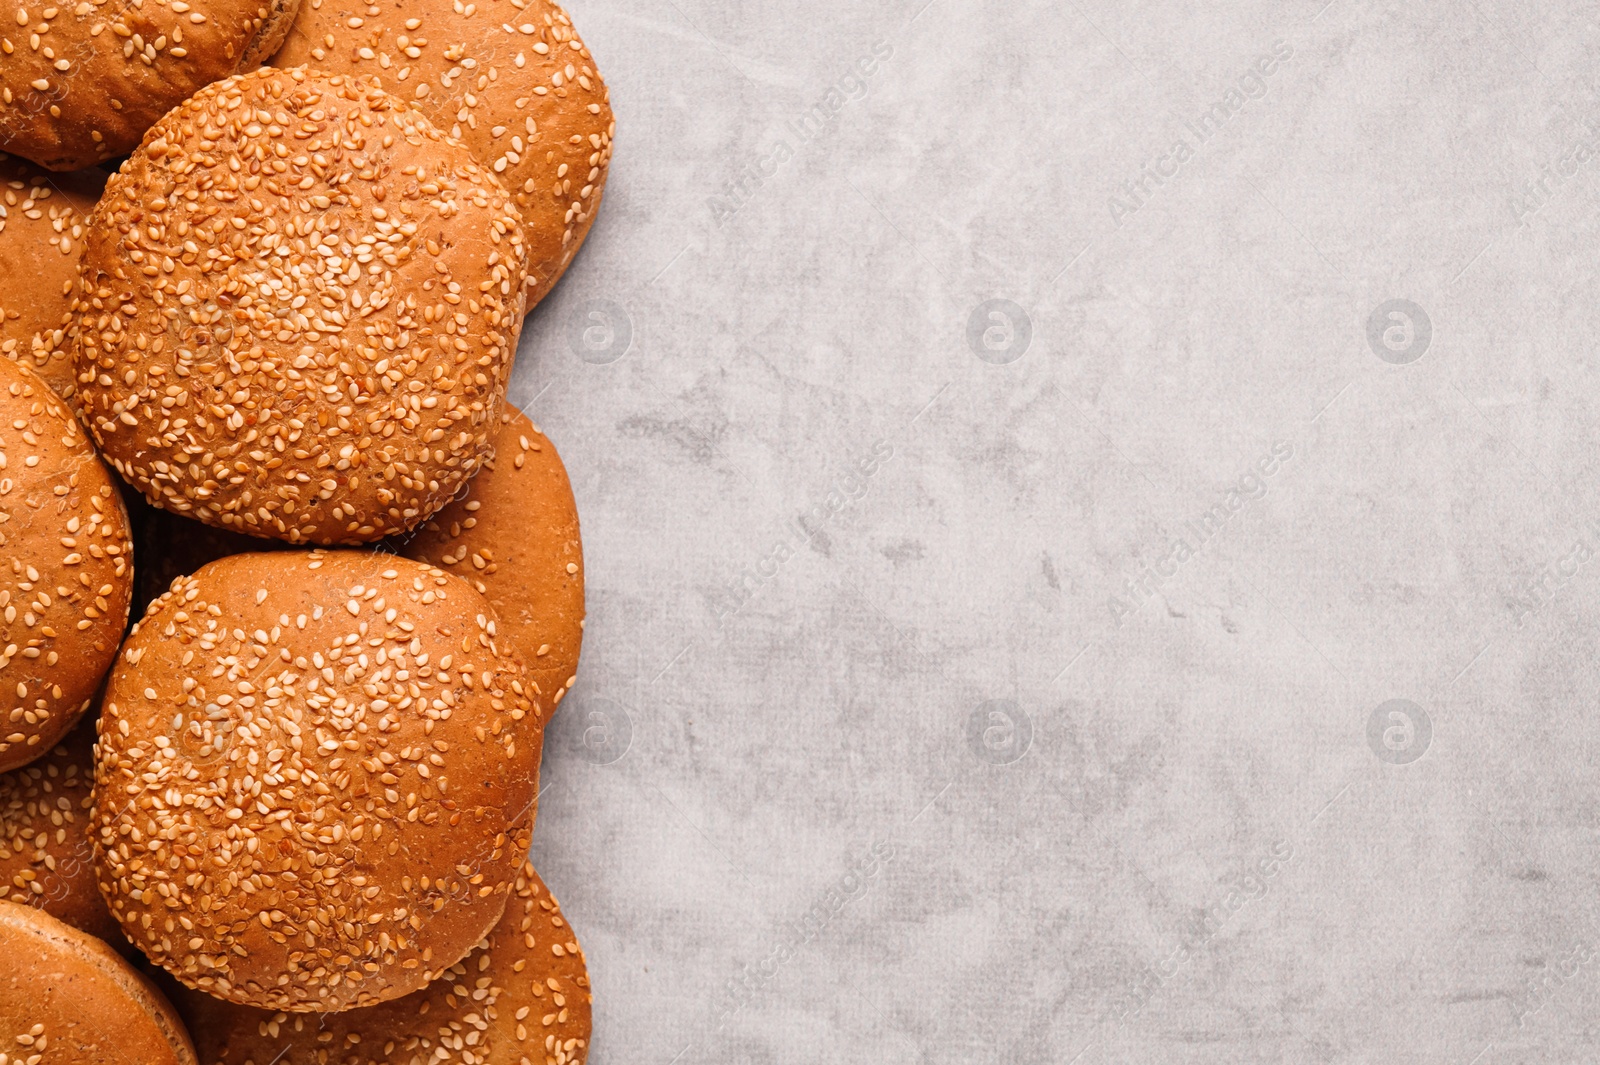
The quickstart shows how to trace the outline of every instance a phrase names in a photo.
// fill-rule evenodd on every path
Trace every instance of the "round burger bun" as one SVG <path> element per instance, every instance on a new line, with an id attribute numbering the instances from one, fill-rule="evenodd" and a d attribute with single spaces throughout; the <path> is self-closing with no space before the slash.
<path id="1" fill-rule="evenodd" d="M 591 991 L 583 954 L 556 901 L 531 866 L 524 863 L 502 919 L 479 946 L 428 987 L 389 1004 L 319 1017 L 244 1008 L 191 992 L 177 999 L 193 1033 L 201 1065 L 345 1065 L 410 1065 L 414 1062 L 471 1060 L 489 1065 L 512 1065 L 528 1062 L 580 1065 L 587 1057 L 591 1031 Z"/>
<path id="2" fill-rule="evenodd" d="M 294 17 L 299 0 L 189 0 L 185 2 L 129 4 L 59 4 L 53 0 L 39 5 L 22 3 L 6 19 L 0 39 L 5 55 L 0 71 L 0 148 L 52 170 L 68 171 L 95 165 L 132 151 L 148 128 L 184 99 L 211 82 L 256 67 L 277 49 Z"/>
<path id="3" fill-rule="evenodd" d="M 575 680 L 585 617 L 583 561 L 578 514 L 567 472 L 553 444 L 528 417 L 508 404 L 495 439 L 495 457 L 470 483 L 461 495 L 396 547 L 406 557 L 435 565 L 468 581 L 489 599 L 501 621 L 501 631 L 521 650 L 548 716 Z"/>
<path id="4" fill-rule="evenodd" d="M 603 195 L 615 126 L 606 86 L 565 10 L 547 0 L 423 0 L 401 4 L 396 0 L 304 0 L 275 66 L 307 65 L 316 70 L 370 76 L 423 111 L 435 124 L 467 145 L 510 191 L 525 223 L 530 307 L 541 299 L 562 275 L 588 233 Z"/>
<path id="5" fill-rule="evenodd" d="M 86 717 L 64 740 L 43 757 L 19 769 L 0 774 L 0 899 L 41 909 L 65 923 L 115 945 L 126 948 L 126 942 L 96 886 L 89 829 L 93 797 L 95 720 Z"/>
<path id="6" fill-rule="evenodd" d="M 113 476 L 95 455 L 77 420 L 37 374 L 16 362 L 0 358 L 0 772 L 15 769 L 52 750 L 87 710 L 116 654 L 128 617 L 133 578 L 129 521 Z"/>
<path id="7" fill-rule="evenodd" d="M 488 456 L 522 319 L 524 255 L 520 219 L 492 173 L 403 101 L 360 79 L 270 68 L 208 86 L 163 118 L 109 184 L 93 216 L 76 296 L 75 355 L 80 411 L 106 458 L 156 506 L 234 531 L 300 543 L 366 543 L 410 529 L 448 502 Z"/>
<path id="8" fill-rule="evenodd" d="M 175 1011 L 157 989 L 105 943 L 32 907 L 0 900 L 0 1036 L 0 1058 L 19 1065 L 192 1065 L 196 1060 L 191 1043 Z"/>
<path id="9" fill-rule="evenodd" d="M 65 341 L 73 286 L 84 245 L 85 223 L 102 191 L 107 175 L 96 169 L 67 174 L 51 174 L 19 158 L 0 154 L 0 274 L 7 282 L 0 296 L 0 353 L 32 367 L 60 396 L 69 397 L 75 381 L 70 350 Z"/>
<path id="10" fill-rule="evenodd" d="M 466 954 L 500 918 L 523 854 L 514 841 L 533 824 L 543 725 L 519 656 L 499 636 L 490 604 L 468 584 L 431 567 L 374 551 L 288 551 L 230 556 L 202 568 L 154 601 L 127 640 L 107 686 L 100 722 L 93 835 L 99 887 L 127 937 L 152 960 L 192 988 L 242 1004 L 283 1011 L 332 1011 L 377 1004 L 418 990 Z"/>

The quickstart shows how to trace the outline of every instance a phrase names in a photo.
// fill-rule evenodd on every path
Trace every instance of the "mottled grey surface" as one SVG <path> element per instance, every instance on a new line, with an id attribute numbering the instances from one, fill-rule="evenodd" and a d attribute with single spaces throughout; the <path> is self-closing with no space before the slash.
<path id="1" fill-rule="evenodd" d="M 600 222 L 564 283 L 528 320 L 513 395 L 555 439 L 571 470 L 585 530 L 590 622 L 578 687 L 551 729 L 535 856 L 586 945 L 596 993 L 596 1065 L 714 1062 L 1588 1062 L 1600 1057 L 1599 779 L 1600 596 L 1599 14 L 1592 5 L 1401 4 L 1390 0 L 1161 2 L 577 0 L 572 12 L 611 86 L 619 133 Z"/>

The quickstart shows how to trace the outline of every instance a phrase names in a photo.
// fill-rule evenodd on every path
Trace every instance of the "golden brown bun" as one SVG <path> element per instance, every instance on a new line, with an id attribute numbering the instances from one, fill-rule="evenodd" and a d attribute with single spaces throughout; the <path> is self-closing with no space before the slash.
<path id="1" fill-rule="evenodd" d="M 451 0 L 304 0 L 283 49 L 271 61 L 280 68 L 305 64 L 325 72 L 369 75 L 422 110 L 436 125 L 463 141 L 485 165 L 490 166 L 511 193 L 524 220 L 529 259 L 527 278 L 531 308 L 556 283 L 585 239 L 600 204 L 611 154 L 614 122 L 606 87 L 564 9 L 548 0 L 478 0 L 470 5 Z"/>
<path id="2" fill-rule="evenodd" d="M 583 955 L 555 900 L 529 864 L 524 864 L 504 915 L 485 942 L 429 987 L 388 1004 L 319 1017 L 271 1012 L 233 1005 L 190 991 L 178 1000 L 194 1036 L 202 1065 L 408 1065 L 415 1062 L 451 1061 L 471 1060 L 484 1065 L 519 1065 L 528 1062 L 580 1065 L 587 1057 L 591 1027 L 591 992 Z"/>
<path id="3" fill-rule="evenodd" d="M 77 293 L 76 364 L 81 412 L 107 459 L 154 504 L 228 529 L 300 543 L 363 543 L 411 528 L 445 504 L 487 458 L 522 318 L 524 257 L 520 224 L 507 196 L 487 170 L 403 102 L 357 79 L 266 69 L 209 86 L 167 116 L 110 182 L 93 216 Z"/>
<path id="4" fill-rule="evenodd" d="M 42 5 L 22 4 L 5 16 L 0 35 L 0 148 L 53 170 L 77 170 L 129 153 L 157 120 L 203 86 L 258 65 L 281 40 L 300 0 L 191 0 L 166 3 L 57 5 L 54 1 Z"/>
<path id="5" fill-rule="evenodd" d="M 95 721 L 86 717 L 52 752 L 24 767 L 0 775 L 0 899 L 37 907 L 66 923 L 108 942 L 126 945 L 96 886 L 89 832 L 94 766 Z"/>
<path id="6" fill-rule="evenodd" d="M 50 174 L 21 159 L 0 154 L 0 276 L 7 280 L 0 299 L 0 352 L 33 368 L 62 397 L 70 395 L 75 379 L 69 348 L 65 342 L 73 284 L 83 249 L 86 220 L 100 195 L 107 176 L 104 171 L 90 170 L 69 174 Z"/>
<path id="7" fill-rule="evenodd" d="M 95 455 L 76 419 L 36 373 L 17 363 L 0 358 L 0 771 L 17 768 L 50 751 L 70 730 L 90 704 L 115 655 L 125 627 L 132 590 L 131 544 L 128 518 L 112 476 Z"/>
<path id="8" fill-rule="evenodd" d="M 174 1009 L 157 990 L 107 945 L 35 908 L 0 901 L 0 1024 L 0 1059 L 19 1065 L 195 1065 L 193 1048 Z"/>
<path id="9" fill-rule="evenodd" d="M 585 618 L 583 561 L 577 509 L 568 476 L 555 447 L 525 415 L 508 405 L 497 436 L 495 458 L 469 483 L 464 493 L 396 547 L 402 554 L 465 578 L 489 598 L 502 624 L 502 633 L 517 645 L 537 685 L 547 718 L 575 679 Z"/>
<path id="10" fill-rule="evenodd" d="M 418 989 L 469 951 L 499 918 L 521 857 L 511 838 L 532 824 L 543 726 L 517 654 L 497 638 L 488 602 L 465 582 L 409 560 L 373 552 L 297 552 L 234 555 L 206 566 L 157 599 L 128 639 L 108 684 L 100 725 L 94 835 L 99 886 L 125 933 L 147 956 L 191 987 L 243 1004 L 288 1011 L 339 1010 L 394 999 Z"/>

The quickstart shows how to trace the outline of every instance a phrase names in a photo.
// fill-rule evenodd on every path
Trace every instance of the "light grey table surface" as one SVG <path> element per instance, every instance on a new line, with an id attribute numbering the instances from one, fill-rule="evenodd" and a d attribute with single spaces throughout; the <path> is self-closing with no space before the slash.
<path id="1" fill-rule="evenodd" d="M 564 282 L 527 320 L 512 395 L 556 441 L 571 471 L 584 529 L 590 617 L 579 682 L 548 734 L 535 858 L 585 944 L 597 999 L 593 1063 L 1299 1062 L 1578 1063 L 1600 1059 L 1600 787 L 1599 449 L 1600 13 L 1592 4 L 1407 4 L 1378 0 L 1109 3 L 578 1 L 571 11 L 610 85 L 617 118 L 616 155 L 597 227 Z"/>

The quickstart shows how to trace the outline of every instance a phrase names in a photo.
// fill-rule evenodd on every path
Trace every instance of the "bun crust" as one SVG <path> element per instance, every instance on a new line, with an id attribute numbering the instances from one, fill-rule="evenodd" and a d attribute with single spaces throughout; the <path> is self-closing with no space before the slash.
<path id="1" fill-rule="evenodd" d="M 71 729 L 90 704 L 115 655 L 127 622 L 133 579 L 129 520 L 112 476 L 95 455 L 75 418 L 35 372 L 10 360 L 0 360 L 0 586 L 0 771 L 15 769 L 50 751 Z"/>
<path id="2" fill-rule="evenodd" d="M 392 1003 L 316 1018 L 239 1007 L 191 993 L 179 999 L 194 1035 L 201 1065 L 404 1065 L 441 1060 L 470 1060 L 489 1065 L 528 1063 L 579 1065 L 587 1058 L 591 1032 L 591 991 L 583 954 L 553 897 L 530 864 L 524 863 L 503 917 L 483 943 L 429 987 Z M 465 1049 L 471 1058 L 457 1057 Z"/>
<path id="3" fill-rule="evenodd" d="M 615 126 L 607 89 L 565 10 L 547 0 L 481 0 L 465 5 L 452 0 L 304 0 L 285 45 L 272 62 L 283 67 L 307 64 L 314 69 L 372 77 L 422 110 L 438 126 L 467 145 L 512 194 L 525 225 L 530 306 L 542 298 L 562 275 L 589 231 L 603 195 Z"/>
<path id="4" fill-rule="evenodd" d="M 300 543 L 366 543 L 409 529 L 443 506 L 487 458 L 521 324 L 525 259 L 519 219 L 493 175 L 407 104 L 360 79 L 266 69 L 209 86 L 164 118 L 109 184 L 93 216 L 76 301 L 75 359 L 83 418 L 107 458 L 152 504 L 229 530 Z"/>
<path id="5" fill-rule="evenodd" d="M 124 942 L 119 926 L 112 918 L 96 886 L 89 829 L 93 797 L 95 722 L 86 718 L 47 755 L 19 769 L 0 775 L 0 899 L 41 909 L 65 923 L 114 944 Z"/>
<path id="6" fill-rule="evenodd" d="M 495 458 L 470 482 L 464 492 L 396 548 L 406 557 L 435 565 L 468 581 L 491 601 L 506 635 L 521 650 L 548 716 L 575 680 L 585 617 L 583 561 L 578 514 L 567 472 L 553 444 L 524 414 L 508 405 L 495 440 Z"/>
<path id="7" fill-rule="evenodd" d="M 41 1062 L 51 1065 L 193 1065 L 197 1059 L 176 1013 L 160 992 L 106 944 L 31 907 L 0 901 L 0 972 L 0 1056 L 12 1051 L 14 1063 Z"/>
<path id="8" fill-rule="evenodd" d="M 7 282 L 0 300 L 0 352 L 33 368 L 60 396 L 69 397 L 75 382 L 70 351 L 65 342 L 73 285 L 84 246 L 86 222 L 103 188 L 107 174 L 95 169 L 72 174 L 50 174 L 19 158 L 0 154 L 0 274 Z"/>
<path id="9" fill-rule="evenodd" d="M 5 20 L 4 61 L 0 65 L 0 148 L 55 171 L 77 170 L 129 153 L 157 120 L 203 86 L 259 64 L 283 34 L 300 0 L 190 0 L 186 3 L 109 4 L 101 2 L 20 7 Z"/>
<path id="10" fill-rule="evenodd" d="M 128 938 L 186 985 L 230 1001 L 282 1011 L 331 1011 L 376 1004 L 414 992 L 461 958 L 499 919 L 522 855 L 514 842 L 532 825 L 543 728 L 518 656 L 496 638 L 494 614 L 470 585 L 430 567 L 376 552 L 296 552 L 236 555 L 210 564 L 157 599 L 130 636 L 109 681 L 100 724 L 94 838 L 99 885 Z"/>

